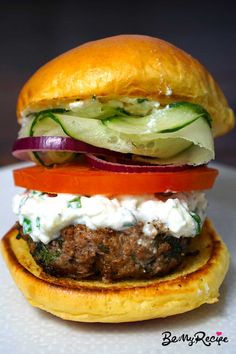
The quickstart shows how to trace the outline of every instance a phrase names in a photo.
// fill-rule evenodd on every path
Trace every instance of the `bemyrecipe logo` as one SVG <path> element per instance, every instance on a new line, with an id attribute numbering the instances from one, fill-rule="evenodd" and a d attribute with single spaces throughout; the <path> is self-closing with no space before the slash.
<path id="1" fill-rule="evenodd" d="M 222 346 L 220 345 L 225 344 L 229 342 L 229 341 L 228 337 L 224 335 L 222 331 L 217 331 L 211 334 L 212 333 L 207 333 L 203 331 L 198 331 L 191 335 L 187 333 L 184 333 L 180 335 L 175 335 L 173 334 L 169 331 L 165 331 L 163 332 L 162 333 L 162 346 L 166 346 L 173 345 L 179 342 L 182 342 L 189 346 L 192 346 L 201 344 L 208 347 L 215 345 Z"/>

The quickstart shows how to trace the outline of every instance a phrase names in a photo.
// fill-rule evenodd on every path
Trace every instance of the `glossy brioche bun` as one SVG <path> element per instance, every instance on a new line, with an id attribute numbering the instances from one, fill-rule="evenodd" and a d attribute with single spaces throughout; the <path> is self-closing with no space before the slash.
<path id="1" fill-rule="evenodd" d="M 229 263 L 229 254 L 225 245 L 213 228 L 208 219 L 205 224 L 201 235 L 193 239 L 192 251 L 200 250 L 197 255 L 187 256 L 182 266 L 171 275 L 146 281 L 125 281 L 108 284 L 97 281 L 77 281 L 67 278 L 57 278 L 46 275 L 34 261 L 29 252 L 27 243 L 22 239 L 16 240 L 17 230 L 13 229 L 2 239 L 1 246 L 4 257 L 12 275 L 17 285 L 31 304 L 64 319 L 85 322 L 125 322 L 145 320 L 154 318 L 163 317 L 185 312 L 196 308 L 205 303 L 213 303 L 217 301 L 219 294 L 219 288 L 227 271 Z"/>
<path id="2" fill-rule="evenodd" d="M 22 112 L 57 107 L 68 101 L 90 98 L 94 95 L 105 98 L 134 97 L 145 97 L 154 99 L 164 104 L 177 101 L 188 101 L 202 105 L 211 115 L 213 119 L 213 130 L 214 136 L 222 135 L 232 128 L 234 123 L 234 113 L 228 106 L 225 97 L 215 81 L 207 71 L 199 62 L 183 51 L 160 39 L 139 35 L 120 35 L 86 43 L 59 56 L 42 67 L 28 80 L 20 93 L 17 108 L 17 114 L 20 122 L 22 118 Z"/>

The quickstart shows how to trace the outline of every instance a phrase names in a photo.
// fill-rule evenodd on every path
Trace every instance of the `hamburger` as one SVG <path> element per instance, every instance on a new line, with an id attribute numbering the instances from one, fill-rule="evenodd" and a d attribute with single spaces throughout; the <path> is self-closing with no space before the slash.
<path id="1" fill-rule="evenodd" d="M 137 35 L 121 35 L 87 43 L 59 56 L 42 67 L 26 82 L 18 98 L 17 115 L 21 128 L 12 152 L 18 158 L 35 162 L 32 166 L 15 170 L 13 174 L 16 185 L 25 188 L 24 192 L 13 197 L 13 209 L 17 216 L 17 222 L 1 241 L 2 252 L 14 280 L 30 304 L 67 320 L 90 322 L 128 322 L 168 316 L 192 310 L 205 303 L 213 303 L 218 300 L 219 289 L 229 266 L 229 254 L 226 246 L 206 216 L 207 202 L 205 191 L 213 187 L 218 171 L 206 165 L 214 158 L 214 138 L 228 132 L 234 125 L 234 115 L 217 83 L 199 62 L 178 48 L 160 39 Z"/>

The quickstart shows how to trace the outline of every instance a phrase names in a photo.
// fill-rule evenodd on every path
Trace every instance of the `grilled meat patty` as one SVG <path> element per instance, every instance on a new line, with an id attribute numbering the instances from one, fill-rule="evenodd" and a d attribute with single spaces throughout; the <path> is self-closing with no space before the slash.
<path id="1" fill-rule="evenodd" d="M 113 280 L 130 279 L 146 279 L 156 276 L 161 276 L 169 273 L 177 267 L 181 262 L 187 251 L 187 247 L 190 239 L 182 237 L 178 238 L 171 236 L 165 228 L 161 225 L 154 225 L 158 230 L 157 235 L 147 236 L 142 232 L 143 226 L 141 223 L 122 231 L 117 231 L 107 228 L 92 230 L 83 225 L 68 226 L 62 229 L 59 237 L 47 244 L 40 242 L 34 242 L 29 235 L 24 235 L 22 228 L 18 223 L 19 234 L 27 241 L 32 255 L 35 260 L 43 269 L 48 274 L 58 277 L 67 277 L 75 279 L 81 279 L 92 278 L 101 279 L 108 282 Z"/>

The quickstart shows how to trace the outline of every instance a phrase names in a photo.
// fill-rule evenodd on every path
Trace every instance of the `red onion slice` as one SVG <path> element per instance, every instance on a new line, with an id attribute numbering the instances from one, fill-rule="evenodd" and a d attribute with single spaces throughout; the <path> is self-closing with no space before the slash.
<path id="1" fill-rule="evenodd" d="M 28 137 L 20 138 L 16 140 L 13 146 L 12 153 L 16 158 L 23 160 L 29 160 L 30 158 L 28 152 L 36 151 L 40 151 L 44 152 L 49 151 L 60 151 L 71 152 L 86 153 L 90 153 L 108 156 L 117 156 L 121 157 L 125 156 L 122 153 L 116 152 L 110 150 L 97 147 L 74 139 L 69 137 L 51 136 L 43 136 L 39 137 Z"/>
<path id="2" fill-rule="evenodd" d="M 39 152 L 58 151 L 84 153 L 88 162 L 91 167 L 114 172 L 135 172 L 133 173 L 142 172 L 172 172 L 185 170 L 194 167 L 189 165 L 145 165 L 142 163 L 138 164 L 127 158 L 125 154 L 94 146 L 69 137 L 51 136 L 42 136 L 40 137 L 26 137 L 17 139 L 13 145 L 12 154 L 17 158 L 23 160 L 31 160 L 29 153 L 35 151 Z M 122 163 L 107 161 L 93 155 L 110 156 Z"/>
<path id="3" fill-rule="evenodd" d="M 130 173 L 147 172 L 175 172 L 184 170 L 192 168 L 194 168 L 194 166 L 186 165 L 177 165 L 179 166 L 173 165 L 137 165 L 123 164 L 111 162 L 106 161 L 100 158 L 95 156 L 92 154 L 86 154 L 86 157 L 88 162 L 90 166 L 98 169 L 103 170 L 114 172 L 126 172 Z"/>

